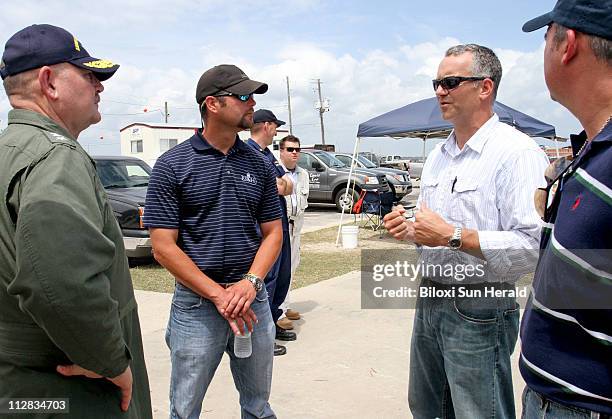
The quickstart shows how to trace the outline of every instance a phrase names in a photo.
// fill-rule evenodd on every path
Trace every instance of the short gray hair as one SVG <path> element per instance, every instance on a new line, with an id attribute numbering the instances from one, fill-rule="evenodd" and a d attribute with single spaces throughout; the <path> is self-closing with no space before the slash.
<path id="1" fill-rule="evenodd" d="M 496 98 L 498 89 L 502 76 L 502 66 L 496 54 L 489 48 L 475 44 L 462 44 L 451 47 L 447 50 L 444 56 L 458 56 L 469 52 L 473 55 L 472 72 L 473 76 L 490 78 L 493 82 L 494 86 L 493 91 L 493 99 Z"/>
<path id="2" fill-rule="evenodd" d="M 3 80 L 3 86 L 5 90 L 7 96 L 11 96 L 18 95 L 25 96 L 29 95 L 30 84 L 38 74 L 37 69 L 23 72 L 14 75 L 8 76 Z"/>
<path id="3" fill-rule="evenodd" d="M 612 40 L 610 40 L 593 35 L 582 33 L 588 38 L 590 47 L 597 60 L 607 64 L 608 66 L 612 66 Z M 555 22 L 554 27 L 553 44 L 555 48 L 558 48 L 561 43 L 566 40 L 568 28 Z"/>

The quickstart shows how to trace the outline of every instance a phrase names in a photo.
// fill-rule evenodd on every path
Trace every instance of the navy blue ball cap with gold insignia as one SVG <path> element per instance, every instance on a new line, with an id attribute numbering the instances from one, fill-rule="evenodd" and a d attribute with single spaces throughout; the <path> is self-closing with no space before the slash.
<path id="1" fill-rule="evenodd" d="M 47 24 L 36 24 L 18 31 L 7 41 L 0 65 L 0 75 L 2 79 L 29 70 L 45 66 L 67 62 L 84 69 L 91 70 L 100 82 L 109 79 L 118 69 L 120 65 L 90 56 L 79 40 L 63 28 Z"/>

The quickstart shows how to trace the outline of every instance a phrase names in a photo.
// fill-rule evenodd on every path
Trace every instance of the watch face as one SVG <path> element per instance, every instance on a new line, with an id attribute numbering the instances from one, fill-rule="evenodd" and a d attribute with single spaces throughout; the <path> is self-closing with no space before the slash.
<path id="1" fill-rule="evenodd" d="M 449 246 L 452 248 L 459 248 L 461 244 L 461 240 L 459 239 L 451 239 L 449 242 Z"/>

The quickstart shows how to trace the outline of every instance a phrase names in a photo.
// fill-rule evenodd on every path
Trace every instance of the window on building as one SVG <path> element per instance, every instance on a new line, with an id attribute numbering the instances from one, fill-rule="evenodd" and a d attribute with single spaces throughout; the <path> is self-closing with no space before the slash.
<path id="1" fill-rule="evenodd" d="M 131 152 L 134 153 L 142 153 L 143 151 L 143 141 L 141 140 L 133 140 L 135 141 L 131 141 Z"/>
<path id="2" fill-rule="evenodd" d="M 160 152 L 164 152 L 168 150 L 177 145 L 178 141 L 177 139 L 160 139 Z"/>

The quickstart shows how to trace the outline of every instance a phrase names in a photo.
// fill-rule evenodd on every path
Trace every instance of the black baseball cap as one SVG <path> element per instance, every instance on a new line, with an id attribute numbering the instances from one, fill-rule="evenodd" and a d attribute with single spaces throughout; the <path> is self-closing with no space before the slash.
<path id="1" fill-rule="evenodd" d="M 612 0 L 558 0 L 552 11 L 531 20 L 525 23 L 521 29 L 525 32 L 531 32 L 555 22 L 568 28 L 576 30 L 583 33 L 593 35 L 607 39 L 612 39 Z"/>
<path id="2" fill-rule="evenodd" d="M 238 95 L 261 94 L 267 92 L 268 88 L 267 84 L 249 79 L 248 77 L 241 69 L 234 65 L 222 64 L 214 67 L 203 73 L 198 82 L 196 90 L 196 100 L 198 104 L 201 104 L 207 96 L 212 96 L 223 91 Z"/>
<path id="3" fill-rule="evenodd" d="M 7 41 L 0 63 L 0 74 L 2 79 L 29 70 L 45 66 L 67 62 L 81 68 L 92 71 L 100 82 L 109 79 L 118 69 L 119 65 L 106 60 L 95 58 L 88 53 L 79 40 L 63 28 L 47 24 L 35 24 L 18 31 Z"/>
<path id="4" fill-rule="evenodd" d="M 285 122 L 281 120 L 278 120 L 272 111 L 265 109 L 260 109 L 255 111 L 253 115 L 253 123 L 274 122 L 277 126 L 281 126 L 285 124 Z"/>

